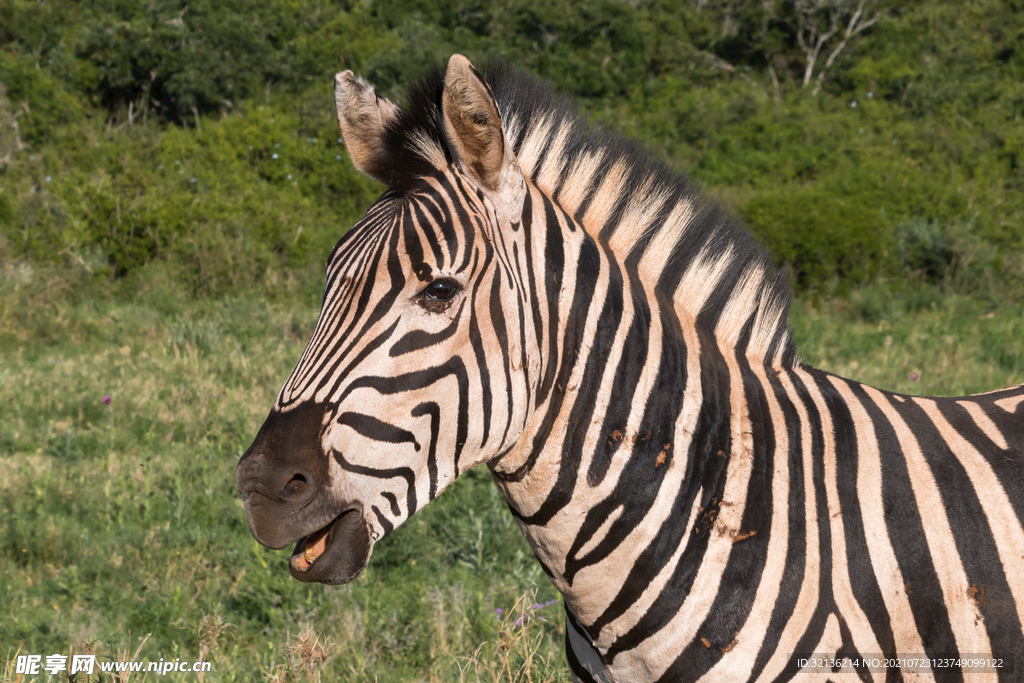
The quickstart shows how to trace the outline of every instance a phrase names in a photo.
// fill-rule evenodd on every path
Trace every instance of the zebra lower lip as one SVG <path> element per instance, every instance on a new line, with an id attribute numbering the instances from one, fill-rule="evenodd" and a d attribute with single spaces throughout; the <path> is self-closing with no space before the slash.
<path id="1" fill-rule="evenodd" d="M 329 525 L 299 540 L 294 547 L 289 563 L 289 570 L 293 577 L 305 582 L 311 581 L 333 584 L 345 583 L 356 577 L 365 567 L 372 549 L 373 542 L 370 537 L 370 530 L 359 509 L 349 509 L 333 520 Z"/>

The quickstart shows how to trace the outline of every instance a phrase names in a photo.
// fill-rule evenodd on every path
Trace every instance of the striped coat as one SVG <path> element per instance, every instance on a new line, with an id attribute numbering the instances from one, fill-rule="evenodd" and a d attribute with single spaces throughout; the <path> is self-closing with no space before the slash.
<path id="1" fill-rule="evenodd" d="M 1021 680 L 1009 667 L 1024 645 L 1024 387 L 959 399 L 923 399 L 884 392 L 802 365 L 788 333 L 789 286 L 742 226 L 699 197 L 695 185 L 671 173 L 629 142 L 595 129 L 544 85 L 495 63 L 483 77 L 460 55 L 416 87 L 401 110 L 347 71 L 335 79 L 340 130 L 355 166 L 389 188 L 338 244 L 328 261 L 323 311 L 311 341 L 238 469 L 237 479 L 253 536 L 272 549 L 296 543 L 289 569 L 298 580 L 344 583 L 364 570 L 376 542 L 468 469 L 486 463 L 542 566 L 565 600 L 569 665 L 578 681 L 653 681 L 832 680 L 828 671 L 798 673 L 798 653 L 888 658 L 837 680 L 963 680 L 961 669 L 896 656 L 993 655 L 1007 662 L 970 680 Z"/>

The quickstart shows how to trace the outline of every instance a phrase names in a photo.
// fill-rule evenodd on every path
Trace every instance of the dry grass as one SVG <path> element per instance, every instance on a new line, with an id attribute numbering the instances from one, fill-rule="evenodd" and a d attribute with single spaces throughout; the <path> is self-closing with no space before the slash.
<path id="1" fill-rule="evenodd" d="M 218 611 L 211 614 L 204 613 L 200 621 L 198 628 L 199 643 L 198 650 L 198 662 L 209 662 L 210 655 L 217 649 L 220 639 L 232 625 L 224 621 Z M 197 675 L 199 683 L 204 683 L 206 672 L 201 670 Z"/>
<path id="2" fill-rule="evenodd" d="M 476 683 L 554 683 L 568 679 L 560 655 L 553 654 L 545 645 L 546 635 L 541 623 L 549 620 L 538 611 L 552 605 L 536 603 L 536 591 L 529 591 L 520 597 L 510 610 L 503 611 L 498 620 L 496 633 L 493 639 L 479 644 L 469 656 L 451 655 L 458 668 L 458 680 L 462 683 L 469 681 Z M 558 620 L 562 618 L 556 608 L 551 617 Z"/>

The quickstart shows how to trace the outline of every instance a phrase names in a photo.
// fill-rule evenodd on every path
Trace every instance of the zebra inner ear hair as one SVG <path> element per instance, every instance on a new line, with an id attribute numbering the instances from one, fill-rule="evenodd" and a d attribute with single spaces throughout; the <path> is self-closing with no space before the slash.
<path id="1" fill-rule="evenodd" d="M 464 56 L 456 54 L 450 60 L 446 73 L 442 104 L 444 130 L 453 154 L 464 169 L 472 175 L 476 181 L 486 188 L 493 191 L 498 189 L 501 170 L 505 159 L 505 143 L 499 111 L 491 91 L 480 75 Z"/>
<path id="2" fill-rule="evenodd" d="M 399 117 L 399 109 L 387 99 L 376 94 L 373 88 L 349 71 L 344 71 L 335 75 L 335 100 L 337 117 L 341 134 L 352 161 L 359 171 L 384 184 L 391 184 L 394 164 L 387 153 L 384 139 L 386 127 Z"/>

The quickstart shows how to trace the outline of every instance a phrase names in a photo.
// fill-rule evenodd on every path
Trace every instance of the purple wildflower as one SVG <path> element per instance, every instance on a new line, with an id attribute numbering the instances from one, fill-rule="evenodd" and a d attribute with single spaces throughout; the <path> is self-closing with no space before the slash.
<path id="1" fill-rule="evenodd" d="M 107 405 L 111 403 L 112 398 L 108 395 L 103 397 L 102 402 Z"/>
<path id="2" fill-rule="evenodd" d="M 910 376 L 911 381 L 917 381 L 919 377 L 918 373 L 914 372 L 912 372 Z"/>

